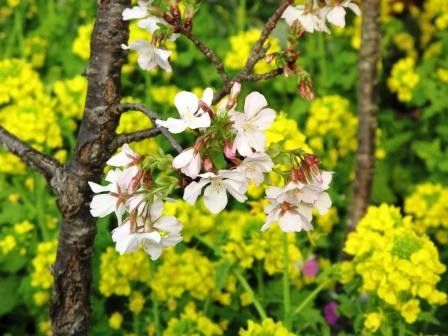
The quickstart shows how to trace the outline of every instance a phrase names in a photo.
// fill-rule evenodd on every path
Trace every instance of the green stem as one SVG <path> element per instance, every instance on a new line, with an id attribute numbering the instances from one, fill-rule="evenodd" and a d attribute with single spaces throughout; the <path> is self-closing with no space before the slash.
<path id="1" fill-rule="evenodd" d="M 237 12 L 237 23 L 239 32 L 241 32 L 245 31 L 246 21 L 246 0 L 241 0 L 238 7 Z"/>
<path id="2" fill-rule="evenodd" d="M 320 86 L 327 87 L 327 83 L 328 73 L 326 60 L 325 39 L 324 34 L 316 34 L 317 42 L 317 46 L 320 71 Z"/>
<path id="3" fill-rule="evenodd" d="M 257 264 L 256 272 L 257 282 L 258 292 L 260 297 L 263 297 L 264 295 L 264 290 L 263 271 L 263 266 L 261 261 L 258 261 Z"/>
<path id="4" fill-rule="evenodd" d="M 290 329 L 291 327 L 290 311 L 291 311 L 290 287 L 289 270 L 289 251 L 288 234 L 284 232 L 283 237 L 283 297 L 284 323 L 286 328 Z"/>
<path id="5" fill-rule="evenodd" d="M 331 283 L 331 280 L 327 280 L 323 282 L 310 293 L 302 302 L 296 309 L 294 312 L 294 315 L 296 315 L 300 313 L 319 293 L 326 287 Z"/>
<path id="6" fill-rule="evenodd" d="M 254 292 L 245 278 L 242 274 L 240 270 L 235 269 L 233 272 L 236 277 L 248 295 L 256 309 L 261 319 L 266 319 L 267 315 L 263 307 L 259 301 L 257 299 Z"/>
<path id="7" fill-rule="evenodd" d="M 154 292 L 152 290 L 151 297 L 152 305 L 152 309 L 155 327 L 156 329 L 156 335 L 159 336 L 161 335 L 160 325 L 160 321 L 159 308 L 158 301 L 156 296 Z"/>

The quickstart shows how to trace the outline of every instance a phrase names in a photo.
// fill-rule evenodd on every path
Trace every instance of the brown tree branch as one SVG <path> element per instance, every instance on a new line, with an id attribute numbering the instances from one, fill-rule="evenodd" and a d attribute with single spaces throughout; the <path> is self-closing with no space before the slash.
<path id="1" fill-rule="evenodd" d="M 284 73 L 284 69 L 282 68 L 277 68 L 269 72 L 261 74 L 249 74 L 243 77 L 243 80 L 248 81 L 253 81 L 268 80 L 276 77 Z"/>
<path id="2" fill-rule="evenodd" d="M 186 37 L 192 42 L 193 42 L 206 58 L 208 58 L 215 67 L 223 82 L 225 82 L 230 78 L 226 71 L 223 64 L 222 60 L 217 56 L 215 52 L 206 45 L 196 36 L 189 30 L 183 27 L 179 27 L 179 32 Z"/>
<path id="3" fill-rule="evenodd" d="M 256 63 L 265 56 L 266 52 L 264 45 L 267 39 L 276 26 L 286 8 L 292 3 L 292 0 L 282 0 L 279 6 L 267 21 L 261 33 L 259 38 L 252 48 L 245 65 L 236 76 L 225 81 L 221 89 L 214 95 L 212 104 L 216 104 L 218 102 L 229 93 L 232 87 L 235 82 L 254 81 L 274 78 L 282 73 L 279 68 L 267 74 L 259 75 L 251 73 Z"/>
<path id="4" fill-rule="evenodd" d="M 378 80 L 377 67 L 380 56 L 380 23 L 379 16 L 380 0 L 367 0 L 363 2 L 363 12 L 362 35 L 358 67 L 359 74 L 358 87 L 358 111 L 359 117 L 358 140 L 358 147 L 356 157 L 356 173 L 354 183 L 354 187 L 350 205 L 348 220 L 348 229 L 350 230 L 355 228 L 358 222 L 364 214 L 368 206 L 370 198 L 374 170 L 375 134 L 377 125 L 376 116 L 378 110 L 377 97 L 377 88 Z"/>
<path id="5" fill-rule="evenodd" d="M 124 144 L 136 141 L 139 141 L 154 137 L 155 136 L 159 134 L 161 134 L 161 129 L 157 127 L 152 127 L 154 128 L 150 128 L 133 132 L 128 133 L 118 134 L 117 135 L 114 139 L 109 147 L 109 151 L 114 151 Z"/>
<path id="6" fill-rule="evenodd" d="M 54 175 L 55 175 L 57 170 L 62 167 L 60 163 L 55 159 L 36 150 L 5 129 L 0 125 L 0 143 L 4 145 L 6 148 L 8 150 L 19 157 L 22 161 L 30 167 L 39 171 L 49 182 Z"/>
<path id="7" fill-rule="evenodd" d="M 88 86 L 84 115 L 81 123 L 73 158 L 52 180 L 52 186 L 58 196 L 58 206 L 62 215 L 56 261 L 53 267 L 54 284 L 50 314 L 52 321 L 53 335 L 87 335 L 91 316 L 90 300 L 92 279 L 92 266 L 93 244 L 96 231 L 96 221 L 90 214 L 90 202 L 92 194 L 87 181 L 99 181 L 106 162 L 112 153 L 108 148 L 114 138 L 120 115 L 116 107 L 120 100 L 120 84 L 121 68 L 126 56 L 120 45 L 128 42 L 128 23 L 122 20 L 122 11 L 130 5 L 130 0 L 98 0 L 96 21 L 91 38 L 91 48 L 90 62 L 87 70 Z"/>
<path id="8" fill-rule="evenodd" d="M 278 7 L 265 24 L 260 36 L 256 43 L 254 45 L 252 49 L 244 67 L 241 72 L 243 77 L 251 72 L 253 68 L 258 61 L 265 56 L 266 51 L 264 47 L 264 44 L 269 36 L 276 26 L 286 8 L 294 1 L 292 0 L 283 0 Z"/>
<path id="9" fill-rule="evenodd" d="M 123 103 L 116 106 L 120 112 L 133 111 L 138 111 L 142 112 L 148 116 L 154 124 L 157 119 L 160 119 L 158 115 L 154 112 L 148 109 L 145 105 L 136 103 Z M 158 127 L 160 131 L 168 141 L 173 148 L 179 153 L 184 149 L 179 145 L 172 135 L 166 128 L 162 127 Z"/>

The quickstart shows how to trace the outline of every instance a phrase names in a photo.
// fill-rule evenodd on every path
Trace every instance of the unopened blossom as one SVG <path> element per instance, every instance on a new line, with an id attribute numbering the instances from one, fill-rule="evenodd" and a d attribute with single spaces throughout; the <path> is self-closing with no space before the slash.
<path id="1" fill-rule="evenodd" d="M 346 1 L 342 1 L 339 5 L 334 6 L 326 12 L 326 19 L 331 23 L 338 27 L 345 27 L 346 21 L 345 23 L 346 8 L 350 8 L 358 17 L 361 13 L 361 12 L 357 4 L 352 1 L 354 0 L 344 0 Z"/>
<path id="2" fill-rule="evenodd" d="M 284 12 L 282 16 L 290 27 L 296 22 L 299 22 L 302 28 L 306 31 L 312 33 L 315 31 L 320 31 L 328 33 L 330 32 L 328 28 L 325 23 L 325 19 L 323 15 L 322 9 L 313 10 L 313 11 L 307 9 L 305 5 L 299 5 L 295 6 L 288 6 Z"/>
<path id="3" fill-rule="evenodd" d="M 244 107 L 244 113 L 233 111 L 230 115 L 233 122 L 233 127 L 236 133 L 236 136 L 232 147 L 237 150 L 242 156 L 249 156 L 254 150 L 258 152 L 264 152 L 266 139 L 263 131 L 267 129 L 272 123 L 275 117 L 275 112 L 273 109 L 267 108 L 267 102 L 264 96 L 258 92 L 252 92 L 246 97 Z"/>
<path id="4" fill-rule="evenodd" d="M 271 203 L 264 209 L 267 216 L 265 224 L 262 226 L 261 231 L 265 231 L 274 223 L 278 222 L 282 231 L 287 232 L 292 232 L 309 231 L 313 228 L 311 223 L 312 217 L 312 207 L 302 203 L 297 204 L 279 203 L 275 200 L 271 200 Z"/>
<path id="5" fill-rule="evenodd" d="M 159 67 L 168 72 L 171 72 L 172 70 L 171 66 L 168 60 L 172 52 L 168 50 L 162 49 L 156 47 L 151 43 L 143 39 L 139 39 L 130 43 L 129 46 L 122 44 L 122 48 L 126 50 L 133 50 L 138 52 L 138 63 L 140 67 L 144 70 L 149 71 L 157 67 Z"/>
<path id="6" fill-rule="evenodd" d="M 274 165 L 271 158 L 266 153 L 260 152 L 256 152 L 251 154 L 242 161 L 235 170 L 242 172 L 248 180 L 253 182 L 257 185 L 261 184 L 264 180 L 264 174 L 271 171 Z"/>
<path id="7" fill-rule="evenodd" d="M 164 247 L 174 246 L 182 240 L 181 232 L 182 226 L 174 216 L 162 216 L 163 208 L 163 202 L 159 199 L 150 204 L 147 215 L 134 218 L 129 218 L 124 223 L 113 230 L 112 238 L 116 245 L 116 250 L 121 254 L 133 252 L 137 251 L 140 246 L 149 254 L 152 260 L 159 259 Z"/>
<path id="8" fill-rule="evenodd" d="M 209 127 L 211 122 L 210 115 L 199 107 L 199 99 L 195 94 L 186 91 L 182 91 L 175 96 L 175 105 L 181 118 L 182 119 L 169 118 L 165 121 L 161 120 L 156 120 L 157 125 L 167 128 L 172 133 L 180 133 L 187 129 L 187 128 L 192 129 L 204 128 Z M 211 105 L 213 97 L 213 91 L 211 88 L 207 88 L 204 92 L 201 101 L 208 106 Z"/>
<path id="9" fill-rule="evenodd" d="M 130 183 L 139 170 L 136 166 L 132 166 L 123 170 L 116 168 L 118 169 L 110 170 L 105 179 L 110 184 L 103 186 L 93 182 L 88 182 L 91 190 L 98 195 L 94 195 L 90 204 L 90 211 L 92 216 L 97 217 L 104 217 L 113 212 L 115 212 L 119 224 L 121 224 L 123 216 L 126 210 L 126 203 L 129 197 L 128 190 Z"/>
<path id="10" fill-rule="evenodd" d="M 219 170 L 217 174 L 210 172 L 198 175 L 202 178 L 198 182 L 194 181 L 187 186 L 184 191 L 183 199 L 190 204 L 194 204 L 201 193 L 203 188 L 205 187 L 203 195 L 205 206 L 214 214 L 218 213 L 224 209 L 228 202 L 227 192 L 231 194 L 234 198 L 240 202 L 244 202 L 247 198 L 245 194 L 247 190 L 248 184 L 247 180 L 243 174 L 237 171 L 223 170 Z"/>
<path id="11" fill-rule="evenodd" d="M 141 159 L 142 157 L 141 155 L 135 152 L 130 148 L 128 144 L 124 144 L 121 148 L 120 152 L 113 156 L 107 161 L 107 165 L 117 167 L 126 167 L 137 164 Z"/>
<path id="12" fill-rule="evenodd" d="M 196 151 L 193 147 L 184 150 L 179 154 L 175 157 L 172 164 L 175 169 L 180 169 L 183 174 L 188 176 L 194 179 L 199 175 L 201 169 L 202 161 L 200 153 Z"/>

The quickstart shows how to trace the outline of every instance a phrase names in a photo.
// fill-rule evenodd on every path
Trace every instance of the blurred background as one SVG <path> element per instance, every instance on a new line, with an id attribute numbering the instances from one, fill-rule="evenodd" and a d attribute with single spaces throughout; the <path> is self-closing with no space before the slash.
<path id="1" fill-rule="evenodd" d="M 336 172 L 330 192 L 334 205 L 329 213 L 314 220 L 315 230 L 310 234 L 288 235 L 288 247 L 284 253 L 281 231 L 274 227 L 261 235 L 259 231 L 264 219 L 262 190 L 251 186 L 249 207 L 234 204 L 230 211 L 212 217 L 203 207 L 192 207 L 182 202 L 172 203 L 167 211 L 175 214 L 184 225 L 185 242 L 175 249 L 167 250 L 159 261 L 152 263 L 144 252 L 119 257 L 112 244 L 109 230 L 117 225 L 114 219 L 100 220 L 95 244 L 92 335 L 295 335 L 389 335 L 448 334 L 446 303 L 447 277 L 444 273 L 448 253 L 448 0 L 405 1 L 383 0 L 381 6 L 382 31 L 376 161 L 372 197 L 372 208 L 346 242 L 346 217 L 354 174 L 354 162 L 358 121 L 356 107 L 357 64 L 360 39 L 361 18 L 349 13 L 346 29 L 333 29 L 331 34 L 306 34 L 299 43 L 299 64 L 312 75 L 316 98 L 309 102 L 298 96 L 297 80 L 294 76 L 245 85 L 242 96 L 253 89 L 262 92 L 280 116 L 267 133 L 268 145 L 289 149 L 300 147 L 321 156 L 322 168 Z M 62 162 L 70 158 L 82 114 L 87 85 L 83 72 L 88 64 L 90 35 L 93 29 L 96 2 L 68 0 L 0 0 L 0 124 L 38 149 L 52 155 Z M 18 158 L 0 148 L 0 333 L 6 335 L 50 335 L 50 324 L 47 308 L 51 295 L 52 278 L 50 268 L 55 259 L 59 217 L 54 198 L 42 177 L 25 167 Z M 205 87 L 220 88 L 220 79 L 214 68 L 188 40 L 180 38 L 171 44 L 173 73 L 141 71 L 136 63 L 136 54 L 131 52 L 123 71 L 123 101 L 144 103 L 164 117 L 175 114 L 174 95 L 183 89 L 200 94 Z M 277 1 L 226 0 L 204 2 L 194 21 L 193 31 L 222 57 L 228 70 L 235 73 L 242 67 L 266 20 L 276 7 Z M 281 322 L 284 297 L 281 278 L 286 268 L 290 272 L 291 300 L 297 310 L 291 327 Z M 148 128 L 151 122 L 139 111 L 122 115 L 118 133 Z M 169 148 L 163 139 L 151 139 L 130 145 L 141 153 Z M 269 40 L 271 53 L 277 51 L 286 43 L 287 26 L 282 22 Z M 130 27 L 130 41 L 150 37 L 133 22 Z M 260 61 L 254 69 L 260 74 L 274 69 L 275 65 Z M 343 249 L 354 261 L 341 261 L 339 257 Z M 261 305 L 272 319 L 264 318 L 256 305 Z"/>

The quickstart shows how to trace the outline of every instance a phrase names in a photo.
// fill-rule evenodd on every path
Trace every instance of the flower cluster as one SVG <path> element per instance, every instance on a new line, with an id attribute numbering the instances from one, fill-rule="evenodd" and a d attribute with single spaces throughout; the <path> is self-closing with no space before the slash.
<path id="1" fill-rule="evenodd" d="M 167 329 L 163 332 L 163 336 L 182 336 L 186 335 L 207 336 L 215 336 L 224 335 L 223 329 L 220 325 L 216 324 L 211 320 L 203 313 L 197 310 L 194 304 L 192 302 L 186 306 L 184 311 L 179 318 L 173 318 L 168 321 Z"/>
<path id="2" fill-rule="evenodd" d="M 60 148 L 63 144 L 62 133 L 61 129 L 57 122 L 57 116 L 55 112 L 55 101 L 46 92 L 38 73 L 33 69 L 31 64 L 19 59 L 5 59 L 0 62 L 0 81 L 3 84 L 0 88 L 0 123 L 5 129 L 31 144 L 35 149 L 47 151 Z M 19 174 L 25 171 L 24 165 L 17 157 L 10 153 L 0 149 L 0 171 L 13 174 Z M 58 151 L 54 154 L 58 158 Z"/>
<path id="3" fill-rule="evenodd" d="M 106 297 L 109 297 L 113 295 L 122 296 L 129 296 L 131 293 L 131 289 L 136 283 L 149 285 L 151 281 L 151 276 L 149 260 L 143 251 L 139 251 L 131 255 L 119 255 L 111 246 L 102 253 L 100 260 L 100 269 L 99 290 L 102 295 Z"/>
<path id="4" fill-rule="evenodd" d="M 408 102 L 412 99 L 413 95 L 413 90 L 420 81 L 420 76 L 416 73 L 414 68 L 415 64 L 415 59 L 408 57 L 407 58 L 401 59 L 393 65 L 390 78 L 389 78 L 387 83 L 389 88 L 392 92 L 397 94 L 398 99 L 403 102 Z"/>
<path id="5" fill-rule="evenodd" d="M 288 329 L 280 322 L 274 322 L 272 319 L 268 318 L 267 319 L 263 319 L 261 323 L 257 323 L 251 320 L 248 321 L 248 325 L 246 329 L 241 329 L 239 333 L 240 336 L 261 336 L 265 335 L 286 336 L 293 336 L 294 334 L 288 331 Z"/>
<path id="6" fill-rule="evenodd" d="M 153 0 L 139 0 L 138 5 L 124 10 L 122 14 L 123 20 L 127 21 L 138 19 L 138 26 L 146 30 L 152 35 L 152 39 L 151 43 L 144 39 L 139 39 L 121 47 L 126 50 L 133 50 L 138 52 L 138 65 L 144 70 L 149 71 L 157 67 L 159 67 L 168 72 L 172 71 L 171 66 L 169 62 L 169 58 L 172 52 L 162 47 L 166 40 L 174 41 L 178 35 L 169 30 L 169 26 L 163 17 L 156 15 L 156 13 L 160 15 L 158 10 L 152 7 Z"/>
<path id="7" fill-rule="evenodd" d="M 121 152 L 112 157 L 107 163 L 114 167 L 123 167 L 110 170 L 105 179 L 109 184 L 105 186 L 100 185 L 93 182 L 89 182 L 92 191 L 98 194 L 93 197 L 91 203 L 91 214 L 95 217 L 103 217 L 115 212 L 119 226 L 112 231 L 112 238 L 116 245 L 117 251 L 121 253 L 136 252 L 141 245 L 154 261 L 161 255 L 164 247 L 173 246 L 182 240 L 180 233 L 182 226 L 175 217 L 162 215 L 164 206 L 163 199 L 166 194 L 166 188 L 152 179 L 152 173 L 151 164 L 157 163 L 157 160 L 144 160 L 142 156 L 134 152 L 129 146 L 124 144 Z M 127 218 L 123 221 L 123 217 L 127 213 Z"/>
<path id="8" fill-rule="evenodd" d="M 245 99 L 243 112 L 238 112 L 236 103 L 240 92 L 240 84 L 236 82 L 229 97 L 223 100 L 217 109 L 212 108 L 213 91 L 208 87 L 200 99 L 194 93 L 182 91 L 173 98 L 180 117 L 156 121 L 157 126 L 167 128 L 169 132 L 176 134 L 189 130 L 197 136 L 194 145 L 184 150 L 172 160 L 162 153 L 143 156 L 133 151 L 127 144 L 122 147 L 122 151 L 111 158 L 107 163 L 115 168 L 109 171 L 105 179 L 109 183 L 105 187 L 90 181 L 90 187 L 95 194 L 91 203 L 91 214 L 96 217 L 103 217 L 114 212 L 117 217 L 119 226 L 113 231 L 112 237 L 119 253 L 134 252 L 141 246 L 154 260 L 159 257 L 164 247 L 175 245 L 182 240 L 180 233 L 182 227 L 174 216 L 162 216 L 163 202 L 180 184 L 184 189 L 183 200 L 193 205 L 202 193 L 205 207 L 215 214 L 221 212 L 228 204 L 228 193 L 240 202 L 246 201 L 249 182 L 257 186 L 263 183 L 266 175 L 273 170 L 274 162 L 266 150 L 266 137 L 264 133 L 274 121 L 275 111 L 269 107 L 264 96 L 257 92 L 250 93 Z M 277 164 L 286 169 L 278 172 L 283 180 L 283 187 L 272 186 L 265 190 L 269 204 L 265 210 L 267 217 L 261 231 L 265 230 L 278 221 L 282 230 L 288 232 L 308 231 L 312 229 L 311 221 L 313 208 L 321 214 L 325 213 L 332 204 L 327 191 L 333 173 L 319 170 L 317 157 L 296 149 L 275 153 Z M 156 177 L 157 174 L 165 174 L 164 178 Z"/>
<path id="9" fill-rule="evenodd" d="M 448 240 L 448 189 L 443 187 L 441 184 L 425 183 L 417 186 L 416 190 L 409 196 L 405 200 L 404 211 L 408 214 L 413 216 L 414 229 L 420 234 L 425 233 L 435 233 L 435 237 L 442 243 L 445 244 Z"/>
<path id="10" fill-rule="evenodd" d="M 33 295 L 33 299 L 36 305 L 40 306 L 46 304 L 49 300 L 51 287 L 53 283 L 53 278 L 49 268 L 54 262 L 56 258 L 56 254 L 57 240 L 44 242 L 37 244 L 37 252 L 35 257 L 32 262 L 33 268 L 33 272 L 31 275 L 31 285 L 35 291 Z"/>
<path id="11" fill-rule="evenodd" d="M 193 147 L 186 149 L 173 159 L 173 166 L 188 178 L 183 197 L 188 203 L 194 204 L 203 191 L 204 205 L 213 213 L 218 213 L 224 209 L 228 202 L 227 192 L 238 201 L 243 202 L 247 199 L 246 192 L 250 182 L 259 185 L 264 182 L 266 174 L 272 171 L 275 163 L 266 152 L 266 138 L 263 131 L 269 128 L 275 117 L 275 111 L 267 107 L 267 102 L 264 96 L 257 92 L 250 93 L 245 99 L 243 112 L 237 112 L 236 100 L 239 94 L 240 86 L 236 82 L 229 98 L 223 101 L 215 112 L 211 106 L 213 94 L 211 89 L 205 90 L 202 99 L 189 92 L 182 92 L 175 96 L 175 103 L 181 119 L 170 118 L 166 121 L 155 121 L 160 126 L 166 127 L 171 133 L 180 133 L 187 129 L 197 130 L 198 136 Z M 285 232 L 311 230 L 312 209 L 317 208 L 321 214 L 326 212 L 331 204 L 327 191 L 332 175 L 328 172 L 321 172 L 318 167 L 318 159 L 314 155 L 306 154 L 298 149 L 285 154 L 289 163 L 289 170 L 285 174 L 285 188 L 273 187 L 267 188 L 266 195 L 271 204 L 265 209 L 269 217 L 261 230 L 266 230 L 273 222 L 279 222 Z"/>
<path id="12" fill-rule="evenodd" d="M 319 154 L 325 152 L 328 158 L 326 163 L 331 167 L 335 167 L 337 163 L 342 158 L 352 153 L 356 150 L 357 146 L 356 134 L 358 125 L 358 119 L 351 113 L 350 102 L 346 99 L 337 95 L 330 95 L 313 100 L 310 107 L 310 113 L 306 122 L 305 129 L 308 136 L 310 146 Z"/>
<path id="13" fill-rule="evenodd" d="M 325 1 L 323 6 L 319 3 L 315 1 L 311 1 L 305 4 L 293 6 L 289 6 L 285 11 L 282 16 L 290 27 L 296 27 L 298 26 L 304 31 L 311 33 L 318 31 L 329 33 L 331 32 L 326 24 L 326 20 L 337 27 L 345 27 L 346 21 L 345 23 L 346 9 L 348 8 L 353 11 L 356 15 L 360 15 L 361 13 L 358 5 L 351 0 L 336 1 L 335 4 L 330 4 L 334 1 Z"/>
<path id="14" fill-rule="evenodd" d="M 236 35 L 230 37 L 230 49 L 224 59 L 224 65 L 233 70 L 238 70 L 244 67 L 246 60 L 250 53 L 251 49 L 258 39 L 262 30 L 253 28 L 247 31 L 241 32 Z M 265 73 L 276 68 L 274 62 L 267 63 L 263 60 L 261 60 L 255 64 L 254 69 L 255 73 Z M 269 55 L 280 51 L 281 49 L 279 40 L 274 37 L 269 37 L 267 41 L 269 48 L 266 53 Z"/>
<path id="15" fill-rule="evenodd" d="M 370 207 L 366 215 L 359 223 L 355 232 L 350 233 L 344 249 L 346 253 L 354 256 L 354 266 L 356 273 L 362 277 L 362 290 L 368 293 L 376 294 L 379 298 L 399 312 L 407 323 L 413 323 L 417 318 L 420 312 L 420 299 L 424 299 L 431 305 L 445 304 L 447 300 L 447 295 L 437 290 L 436 285 L 441 279 L 440 274 L 445 271 L 445 266 L 440 263 L 438 251 L 435 246 L 427 236 L 418 236 L 413 229 L 410 217 L 402 217 L 398 208 L 382 204 L 380 207 Z"/>

